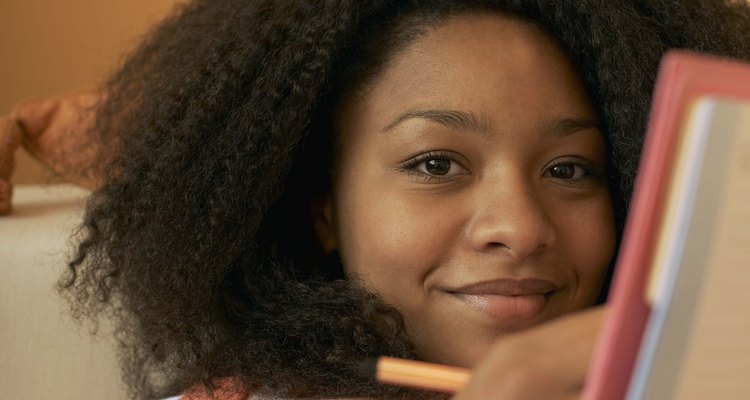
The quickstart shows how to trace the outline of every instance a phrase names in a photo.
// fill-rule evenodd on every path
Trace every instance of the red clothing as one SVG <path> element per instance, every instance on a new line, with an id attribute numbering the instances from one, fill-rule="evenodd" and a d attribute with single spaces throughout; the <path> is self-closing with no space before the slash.
<path id="1" fill-rule="evenodd" d="M 244 388 L 235 380 L 231 378 L 226 378 L 217 381 L 215 390 L 213 392 L 214 397 L 211 397 L 211 393 L 203 386 L 197 386 L 192 388 L 179 397 L 180 400 L 247 400 L 250 396 L 251 391 Z"/>

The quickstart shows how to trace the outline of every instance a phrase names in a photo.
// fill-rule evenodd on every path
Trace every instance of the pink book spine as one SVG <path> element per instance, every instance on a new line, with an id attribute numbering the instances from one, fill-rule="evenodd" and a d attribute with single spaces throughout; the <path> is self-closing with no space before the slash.
<path id="1" fill-rule="evenodd" d="M 671 58 L 666 57 L 661 67 L 658 79 L 659 84 L 654 95 L 653 107 L 646 138 L 630 209 L 617 262 L 612 289 L 608 300 L 609 308 L 585 387 L 583 398 L 591 400 L 620 399 L 624 397 L 650 309 L 643 296 L 650 269 L 650 262 L 654 252 L 657 228 L 662 215 L 662 209 L 676 143 L 679 122 L 675 117 L 680 106 L 675 98 L 675 86 L 679 86 L 679 76 L 673 74 L 675 66 Z"/>

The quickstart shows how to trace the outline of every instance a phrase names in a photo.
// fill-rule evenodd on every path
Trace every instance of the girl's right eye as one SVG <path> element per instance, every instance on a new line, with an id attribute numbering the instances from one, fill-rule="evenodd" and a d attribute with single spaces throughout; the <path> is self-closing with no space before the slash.
<path id="1" fill-rule="evenodd" d="M 454 179 L 458 176 L 468 174 L 468 171 L 460 163 L 455 160 L 455 156 L 446 152 L 428 152 L 417 156 L 405 162 L 401 169 L 405 172 L 419 176 L 425 179 L 429 182 L 435 182 L 448 181 Z"/>

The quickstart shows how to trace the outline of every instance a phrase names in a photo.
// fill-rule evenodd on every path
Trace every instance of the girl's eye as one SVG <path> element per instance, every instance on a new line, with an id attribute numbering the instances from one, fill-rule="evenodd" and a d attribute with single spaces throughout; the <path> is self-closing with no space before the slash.
<path id="1" fill-rule="evenodd" d="M 555 165 L 550 168 L 550 176 L 555 178 L 564 179 L 579 179 L 583 177 L 585 173 L 581 167 L 573 164 L 561 164 L 559 165 Z"/>
<path id="2" fill-rule="evenodd" d="M 445 175 L 450 172 L 452 161 L 445 159 L 431 159 L 424 162 L 424 169 L 429 173 L 435 175 Z"/>
<path id="3" fill-rule="evenodd" d="M 589 163 L 582 161 L 563 161 L 559 162 L 556 162 L 545 171 L 545 176 L 569 182 L 576 182 L 588 179 L 598 179 L 601 174 L 591 165 Z"/>
<path id="4" fill-rule="evenodd" d="M 440 179 L 444 180 L 453 178 L 459 175 L 467 174 L 468 172 L 460 163 L 456 161 L 454 155 L 443 153 L 436 153 L 430 152 L 418 156 L 406 162 L 401 169 L 408 173 L 418 175 L 427 179 Z"/>

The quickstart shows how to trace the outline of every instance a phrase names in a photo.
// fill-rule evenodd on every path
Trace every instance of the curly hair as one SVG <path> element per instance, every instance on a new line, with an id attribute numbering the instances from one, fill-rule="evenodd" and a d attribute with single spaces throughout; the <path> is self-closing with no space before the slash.
<path id="1" fill-rule="evenodd" d="M 636 171 L 660 57 L 670 48 L 684 48 L 739 58 L 750 57 L 750 11 L 745 3 L 716 0 L 619 0 L 606 2 L 591 0 L 366 1 L 356 0 L 302 1 L 196 0 L 184 5 L 156 28 L 104 87 L 107 99 L 98 107 L 96 127 L 90 131 L 107 163 L 104 184 L 90 196 L 77 248 L 60 286 L 78 317 L 108 316 L 115 320 L 124 376 L 133 399 L 170 395 L 199 383 L 210 386 L 222 377 L 233 377 L 258 393 L 297 397 L 336 396 L 395 397 L 418 394 L 362 381 L 356 367 L 363 358 L 384 354 L 415 358 L 401 314 L 344 277 L 340 260 L 319 250 L 310 222 L 310 205 L 328 192 L 335 149 L 332 115 L 342 99 L 366 87 L 402 48 L 449 17 L 470 12 L 501 12 L 537 24 L 558 40 L 582 78 L 598 112 L 607 144 L 613 200 L 617 209 L 618 231 L 622 228 Z"/>

